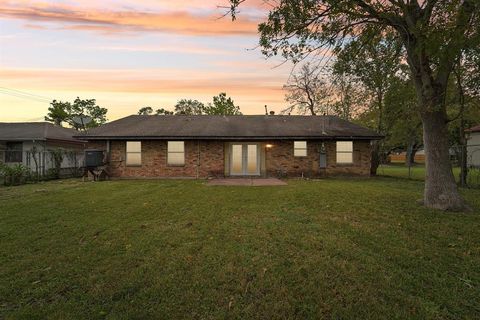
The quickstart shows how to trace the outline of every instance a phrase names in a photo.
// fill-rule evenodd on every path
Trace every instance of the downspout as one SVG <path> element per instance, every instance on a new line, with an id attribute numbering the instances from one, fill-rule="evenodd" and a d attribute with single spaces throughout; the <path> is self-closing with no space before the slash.
<path id="1" fill-rule="evenodd" d="M 110 150 L 111 152 L 110 140 L 107 140 L 106 143 L 106 162 L 109 163 L 110 159 Z"/>

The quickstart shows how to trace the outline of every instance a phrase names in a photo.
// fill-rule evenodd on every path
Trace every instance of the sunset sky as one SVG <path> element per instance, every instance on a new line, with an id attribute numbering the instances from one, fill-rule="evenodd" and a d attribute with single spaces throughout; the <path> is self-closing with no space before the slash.
<path id="1" fill-rule="evenodd" d="M 161 107 L 172 110 L 176 101 L 182 98 L 197 99 L 205 103 L 211 101 L 213 95 L 224 92 L 231 96 L 244 114 L 262 114 L 266 103 L 271 110 L 280 111 L 285 105 L 282 87 L 290 74 L 291 64 L 280 65 L 281 59 L 265 59 L 256 47 L 258 41 L 257 24 L 264 19 L 268 9 L 262 0 L 249 0 L 241 9 L 240 18 L 233 23 L 229 17 L 220 18 L 227 10 L 221 7 L 229 4 L 227 0 L 201 0 L 179 1 L 157 0 L 116 0 L 0 1 L 0 121 L 41 121 L 52 99 L 72 101 L 78 96 L 82 98 L 95 98 L 100 106 L 108 108 L 108 119 L 112 120 L 135 113 L 142 106 Z"/>

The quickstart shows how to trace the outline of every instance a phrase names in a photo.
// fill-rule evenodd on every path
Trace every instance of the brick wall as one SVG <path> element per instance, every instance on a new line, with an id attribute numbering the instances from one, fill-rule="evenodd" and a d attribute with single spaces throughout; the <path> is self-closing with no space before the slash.
<path id="1" fill-rule="evenodd" d="M 142 145 L 142 166 L 129 166 L 125 165 L 126 151 L 126 141 L 110 141 L 110 148 L 109 171 L 112 177 L 134 178 L 139 177 L 187 177 L 191 178 L 222 177 L 229 171 L 225 166 L 225 158 L 228 154 L 228 147 L 225 151 L 226 142 L 218 141 L 185 141 L 185 166 L 171 166 L 167 164 L 167 141 L 157 140 L 143 140 Z M 294 157 L 293 141 L 279 140 L 274 140 L 261 143 L 261 167 L 263 176 L 296 177 L 314 177 L 334 175 L 370 175 L 370 141 L 354 141 L 353 164 L 344 165 L 336 163 L 336 141 L 328 141 L 324 142 L 326 150 L 327 166 L 324 170 L 319 168 L 319 157 L 321 141 L 307 141 L 307 157 Z M 106 142 L 91 142 L 88 147 L 106 150 Z M 271 148 L 265 148 L 265 144 L 272 144 Z"/>
<path id="2" fill-rule="evenodd" d="M 319 159 L 320 149 L 322 141 L 316 140 L 307 141 L 307 157 L 294 157 L 294 141 L 278 140 L 267 142 L 273 146 L 266 150 L 265 161 L 268 176 L 300 176 L 313 177 L 333 175 L 370 175 L 370 165 L 371 153 L 370 141 L 354 141 L 353 146 L 353 164 L 336 164 L 336 141 L 324 141 L 327 163 L 325 170 L 320 168 Z"/>
<path id="3" fill-rule="evenodd" d="M 167 164 L 167 141 L 159 140 L 146 140 L 142 141 L 142 166 L 127 166 L 125 162 L 126 156 L 126 141 L 114 141 L 110 142 L 109 166 L 108 168 L 109 174 L 113 177 L 133 178 L 140 177 L 178 177 L 197 178 L 216 177 L 224 175 L 224 155 L 223 142 L 213 141 L 185 141 L 185 165 L 181 166 L 172 166 Z M 89 148 L 100 149 L 106 150 L 106 142 L 93 142 L 89 144 Z"/>

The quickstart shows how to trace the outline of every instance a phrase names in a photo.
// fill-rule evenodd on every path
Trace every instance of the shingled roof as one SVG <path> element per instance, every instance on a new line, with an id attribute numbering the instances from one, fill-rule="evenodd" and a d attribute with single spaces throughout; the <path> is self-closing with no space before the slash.
<path id="1" fill-rule="evenodd" d="M 469 132 L 480 132 L 480 124 L 478 125 L 477 125 L 466 130 L 464 131 Z"/>
<path id="2" fill-rule="evenodd" d="M 73 138 L 73 135 L 78 133 L 74 130 L 57 126 L 47 122 L 11 122 L 13 123 L 0 122 L 0 140 L 16 141 L 37 140 L 35 141 L 56 140 L 75 142 L 83 142 Z"/>
<path id="3" fill-rule="evenodd" d="M 235 139 L 297 139 L 301 138 L 308 139 L 318 138 L 329 139 L 379 139 L 383 137 L 371 130 L 333 116 L 250 115 L 238 116 L 220 116 L 198 115 L 194 116 L 180 115 L 132 115 L 106 124 L 96 128 L 91 129 L 77 138 L 89 140 L 110 139 Z"/>

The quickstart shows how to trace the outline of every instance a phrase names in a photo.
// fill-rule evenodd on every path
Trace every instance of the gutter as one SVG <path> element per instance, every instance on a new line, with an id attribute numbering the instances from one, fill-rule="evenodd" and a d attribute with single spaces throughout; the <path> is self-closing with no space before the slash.
<path id="1" fill-rule="evenodd" d="M 302 139 L 306 140 L 310 140 L 314 139 L 319 140 L 380 140 L 386 137 L 384 136 L 260 136 L 262 137 L 256 136 L 209 136 L 206 137 L 202 136 L 76 136 L 76 138 L 83 140 L 154 140 L 240 140 L 244 141 L 267 140 L 298 140 Z"/>

